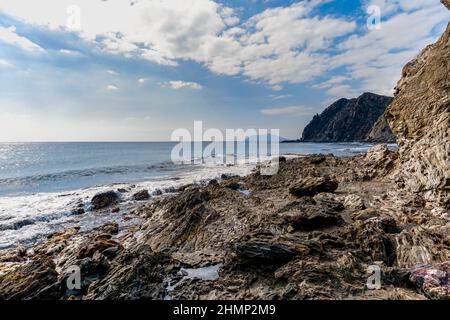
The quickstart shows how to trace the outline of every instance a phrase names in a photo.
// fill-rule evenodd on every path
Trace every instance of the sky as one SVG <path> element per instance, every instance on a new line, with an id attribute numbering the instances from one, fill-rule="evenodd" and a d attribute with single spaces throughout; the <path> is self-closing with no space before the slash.
<path id="1" fill-rule="evenodd" d="M 192 129 L 194 121 L 201 120 L 205 128 L 251 128 L 280 129 L 281 137 L 299 138 L 305 125 L 318 113 L 339 98 L 354 98 L 365 92 L 391 95 L 404 65 L 413 58 L 427 45 L 436 41 L 450 20 L 450 13 L 436 0 L 303 0 L 221 0 L 0 0 L 0 141 L 168 141 L 176 128 Z"/>

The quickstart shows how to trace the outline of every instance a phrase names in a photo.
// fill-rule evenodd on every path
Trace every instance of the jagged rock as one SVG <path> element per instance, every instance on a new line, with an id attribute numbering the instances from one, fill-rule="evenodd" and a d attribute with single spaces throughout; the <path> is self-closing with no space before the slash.
<path id="1" fill-rule="evenodd" d="M 60 291 L 58 283 L 58 274 L 55 269 L 55 263 L 50 259 L 41 256 L 40 259 L 31 261 L 11 268 L 5 272 L 0 274 L 0 299 L 5 300 L 33 300 L 54 299 L 58 299 L 60 295 Z"/>
<path id="2" fill-rule="evenodd" d="M 397 180 L 399 185 L 411 191 L 423 193 L 428 201 L 436 200 L 449 207 L 450 175 L 449 157 L 450 151 L 450 50 L 450 24 L 446 30 L 438 41 L 424 49 L 419 56 L 404 67 L 402 77 L 396 87 L 395 98 L 386 113 L 388 121 L 398 141 L 400 162 L 397 172 Z M 442 3 L 449 7 L 448 1 L 446 0 Z"/>
<path id="3" fill-rule="evenodd" d="M 391 97 L 382 96 L 370 93 L 365 93 L 359 97 L 351 100 L 345 99 L 338 100 L 319 115 L 314 116 L 313 120 L 305 127 L 302 137 L 302 141 L 317 142 L 345 142 L 362 141 L 366 140 L 375 123 L 385 111 L 392 100 Z"/>
<path id="4" fill-rule="evenodd" d="M 290 194 L 298 197 L 307 196 L 313 196 L 319 193 L 326 192 L 334 192 L 338 187 L 338 182 L 330 177 L 308 177 L 301 180 L 294 185 L 289 189 Z"/>
<path id="5" fill-rule="evenodd" d="M 118 195 L 113 191 L 107 191 L 109 192 L 100 193 L 94 196 L 91 201 L 92 207 L 95 210 L 99 210 L 118 203 Z"/>
<path id="6" fill-rule="evenodd" d="M 380 214 L 379 214 L 378 210 L 377 210 L 373 208 L 367 208 L 367 209 L 360 211 L 354 213 L 352 217 L 353 217 L 353 220 L 362 220 L 362 221 L 374 218 L 379 217 Z"/>
<path id="7" fill-rule="evenodd" d="M 365 140 L 366 142 L 381 143 L 394 143 L 396 142 L 396 138 L 391 129 L 384 114 L 380 116 L 380 117 L 375 123 L 373 127 Z"/>
<path id="8" fill-rule="evenodd" d="M 304 231 L 315 230 L 325 228 L 337 225 L 343 220 L 340 217 L 333 213 L 328 212 L 324 211 L 309 211 L 303 212 L 299 214 L 290 216 L 287 220 L 296 230 L 306 230 Z"/>
<path id="9" fill-rule="evenodd" d="M 170 272 L 176 265 L 166 253 L 156 253 L 151 250 L 149 246 L 144 245 L 125 251 L 115 258 L 108 273 L 104 278 L 97 282 L 93 283 L 89 287 L 86 299 L 105 300 L 117 299 L 124 300 L 147 299 L 162 299 L 164 291 L 164 282 Z"/>
<path id="10" fill-rule="evenodd" d="M 144 201 L 149 199 L 150 198 L 150 194 L 149 194 L 148 190 L 141 190 L 133 195 L 133 199 L 137 201 Z"/>

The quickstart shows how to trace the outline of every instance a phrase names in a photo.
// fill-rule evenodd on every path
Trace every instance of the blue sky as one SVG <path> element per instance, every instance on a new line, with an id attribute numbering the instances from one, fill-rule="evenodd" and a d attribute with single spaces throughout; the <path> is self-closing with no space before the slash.
<path id="1" fill-rule="evenodd" d="M 283 1 L 273 0 L 250 1 L 238 0 L 132 0 L 103 1 L 97 0 L 42 0 L 33 2 L 22 0 L 0 0 L 0 141 L 92 141 L 169 140 L 172 131 L 177 128 L 192 128 L 194 120 L 202 120 L 207 128 L 279 128 L 283 137 L 297 138 L 309 120 L 337 98 L 354 97 L 366 91 L 390 95 L 401 73 L 402 66 L 419 53 L 422 48 L 436 40 L 450 19 L 450 13 L 436 0 L 340 0 Z M 381 22 L 375 29 L 373 23 L 379 11 Z"/>

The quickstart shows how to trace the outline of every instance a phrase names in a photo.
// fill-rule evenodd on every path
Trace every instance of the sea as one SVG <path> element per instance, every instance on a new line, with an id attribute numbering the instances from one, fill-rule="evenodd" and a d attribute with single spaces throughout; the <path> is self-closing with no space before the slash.
<path id="1" fill-rule="evenodd" d="M 0 250 L 19 245 L 27 247 L 43 239 L 49 234 L 70 227 L 79 227 L 81 232 L 88 232 L 97 226 L 112 220 L 117 221 L 122 229 L 139 222 L 137 218 L 131 219 L 125 218 L 123 213 L 136 204 L 132 197 L 133 193 L 145 189 L 156 197 L 175 192 L 176 188 L 191 183 L 204 184 L 223 175 L 248 175 L 258 163 L 244 156 L 239 158 L 237 143 L 231 146 L 226 145 L 226 155 L 234 155 L 238 160 L 233 165 L 225 164 L 220 161 L 192 161 L 192 163 L 181 163 L 172 161 L 172 152 L 177 143 L 170 142 L 62 142 L 60 143 L 0 143 Z M 367 151 L 373 144 L 351 143 L 280 143 L 279 154 L 291 157 L 314 154 L 333 154 L 337 156 L 346 156 L 359 154 Z M 95 194 L 111 190 L 121 190 L 120 212 L 116 213 L 109 211 L 97 213 L 89 211 L 90 201 Z M 77 214 L 74 209 L 79 206 L 87 211 L 83 214 Z M 211 158 L 217 159 L 225 155 L 216 152 Z M 390 149 L 395 149 L 396 145 L 389 145 Z M 271 159 L 269 153 L 266 160 Z"/>

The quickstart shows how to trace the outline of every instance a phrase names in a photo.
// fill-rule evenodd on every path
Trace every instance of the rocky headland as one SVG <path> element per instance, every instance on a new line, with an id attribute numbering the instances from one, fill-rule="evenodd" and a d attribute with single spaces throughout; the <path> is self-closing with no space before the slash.
<path id="1" fill-rule="evenodd" d="M 387 108 L 392 101 L 392 97 L 383 96 L 370 93 L 364 93 L 360 97 L 352 99 L 339 99 L 326 109 L 319 115 L 314 116 L 310 123 L 303 130 L 301 141 L 306 142 L 382 142 L 386 143 L 395 142 L 395 138 L 387 122 L 384 114 Z"/>
<path id="2" fill-rule="evenodd" d="M 399 140 L 399 152 L 392 152 L 384 145 L 375 146 L 366 154 L 353 157 L 339 157 L 320 155 L 292 158 L 280 158 L 279 172 L 272 176 L 261 175 L 259 168 L 245 178 L 224 176 L 205 185 L 189 185 L 178 189 L 174 194 L 151 196 L 144 191 L 136 194 L 137 206 L 126 212 L 113 212 L 120 198 L 114 191 L 94 197 L 91 211 L 82 214 L 95 215 L 99 211 L 139 218 L 141 222 L 121 230 L 115 222 L 107 223 L 89 232 L 74 228 L 51 234 L 43 241 L 30 248 L 18 247 L 0 251 L 0 299 L 325 299 L 450 299 L 450 233 L 449 196 L 449 52 L 450 25 L 439 41 L 425 49 L 420 56 L 405 67 L 394 100 L 386 114 L 388 120 Z M 75 265 L 81 270 L 81 289 L 70 289 L 67 285 Z M 378 267 L 381 273 L 379 287 L 373 287 L 370 278 Z M 450 9 L 449 1 L 444 2 Z"/>

